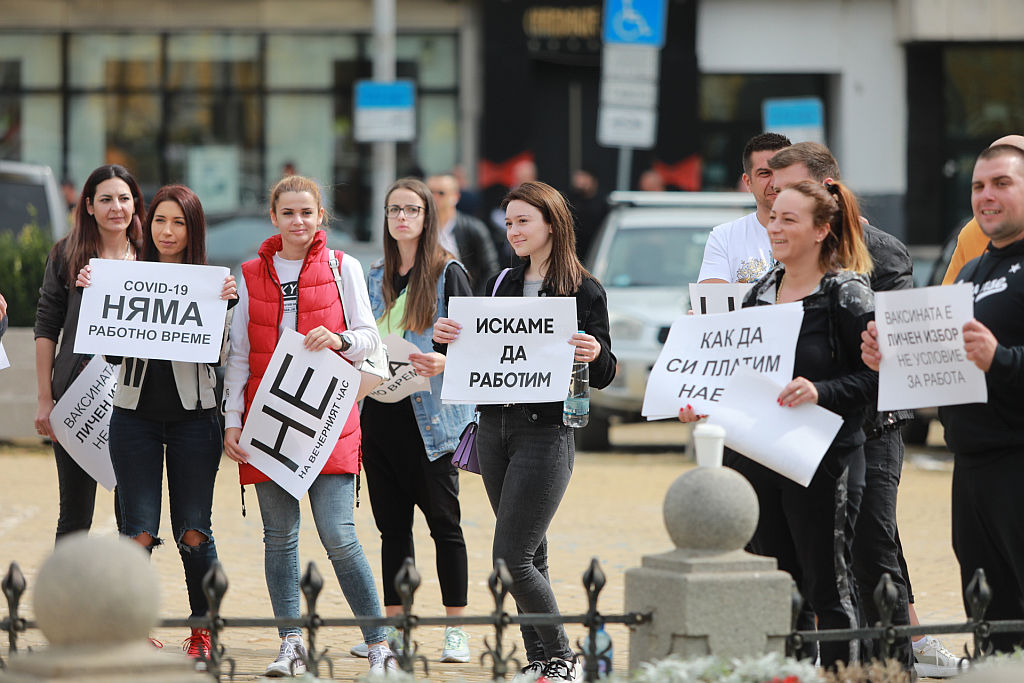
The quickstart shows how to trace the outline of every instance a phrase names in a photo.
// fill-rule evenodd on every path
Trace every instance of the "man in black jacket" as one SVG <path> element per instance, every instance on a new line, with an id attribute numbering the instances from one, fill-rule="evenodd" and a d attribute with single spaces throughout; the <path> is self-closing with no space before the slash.
<path id="1" fill-rule="evenodd" d="M 439 237 L 442 246 L 454 255 L 467 269 L 474 294 L 485 295 L 484 288 L 488 279 L 498 271 L 498 259 L 493 243 L 486 227 L 480 220 L 457 211 L 455 207 L 460 198 L 459 185 L 453 174 L 440 174 L 428 177 L 426 182 L 433 196 L 437 209 Z"/>
<path id="2" fill-rule="evenodd" d="M 880 617 L 873 598 L 875 588 L 883 573 L 889 573 L 897 590 L 898 597 L 892 617 L 895 625 L 909 624 L 912 595 L 896 522 L 896 501 L 905 447 L 898 426 L 913 415 L 909 411 L 870 413 L 865 429 L 867 440 L 864 445 L 866 469 L 863 477 L 857 477 L 851 472 L 849 497 L 855 528 L 852 535 L 854 571 L 860 595 L 859 603 L 867 624 L 874 624 Z M 767 167 L 772 168 L 776 195 L 784 188 L 805 180 L 827 184 L 840 178 L 838 163 L 826 146 L 812 142 L 801 142 L 781 150 L 769 159 Z M 887 291 L 913 287 L 912 260 L 906 247 L 895 237 L 869 224 L 861 218 L 864 239 L 874 265 L 870 278 L 872 291 Z M 957 673 L 955 661 L 947 672 L 933 652 L 924 667 L 918 667 L 920 674 L 934 676 Z M 895 656 L 909 668 L 913 660 L 909 639 L 898 640 Z"/>

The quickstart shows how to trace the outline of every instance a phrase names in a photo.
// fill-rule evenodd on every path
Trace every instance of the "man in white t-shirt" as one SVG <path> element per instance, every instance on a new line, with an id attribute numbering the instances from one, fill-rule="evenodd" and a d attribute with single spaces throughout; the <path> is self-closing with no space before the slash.
<path id="1" fill-rule="evenodd" d="M 791 145 L 790 140 L 783 135 L 768 132 L 757 135 L 750 139 L 745 146 L 742 159 L 743 171 L 742 180 L 755 199 L 756 211 L 732 222 L 722 224 L 714 228 L 708 237 L 698 282 L 746 283 L 755 281 L 771 268 L 774 262 L 766 229 L 769 216 L 776 194 L 774 187 L 773 172 L 768 166 L 768 160 L 778 151 Z"/>

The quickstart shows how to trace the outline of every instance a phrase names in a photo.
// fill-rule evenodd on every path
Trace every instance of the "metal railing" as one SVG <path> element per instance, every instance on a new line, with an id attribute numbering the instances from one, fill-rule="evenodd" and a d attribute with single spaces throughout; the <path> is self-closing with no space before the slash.
<path id="1" fill-rule="evenodd" d="M 980 660 L 992 654 L 994 649 L 990 636 L 997 633 L 1024 633 L 1024 620 L 985 620 L 985 614 L 992 599 L 992 593 L 982 568 L 977 568 L 965 591 L 968 619 L 963 622 L 911 625 L 894 625 L 892 619 L 898 599 L 898 592 L 889 574 L 883 574 L 872 596 L 880 618 L 875 626 L 852 629 L 814 630 L 797 630 L 797 621 L 803 607 L 803 601 L 798 591 L 794 590 L 792 610 L 792 631 L 787 638 L 785 655 L 796 658 L 807 642 L 857 641 L 876 640 L 882 660 L 891 658 L 899 638 L 930 634 L 973 633 L 973 646 L 965 649 L 961 664 Z"/>
<path id="2" fill-rule="evenodd" d="M 222 614 L 223 601 L 228 589 L 228 578 L 218 561 L 202 580 L 209 607 L 207 617 L 160 620 L 157 625 L 163 627 L 196 627 L 209 629 L 211 644 L 209 656 L 196 660 L 205 664 L 207 674 L 221 681 L 225 674 L 232 680 L 235 672 L 235 662 L 221 642 L 222 632 L 227 628 L 250 627 L 297 627 L 307 630 L 307 653 L 303 658 L 308 671 L 318 678 L 323 668 L 333 679 L 333 662 L 317 644 L 318 634 L 322 628 L 392 626 L 402 630 L 403 646 L 396 655 L 397 663 L 403 671 L 413 674 L 420 664 L 425 676 L 429 676 L 428 660 L 418 653 L 418 645 L 413 637 L 416 628 L 423 626 L 488 625 L 494 628 L 493 641 L 485 636 L 481 664 L 490 660 L 493 679 L 501 680 L 517 672 L 523 664 L 516 657 L 516 644 L 507 645 L 507 628 L 518 625 L 582 624 L 589 629 L 588 648 L 577 642 L 578 653 L 584 656 L 585 681 L 596 682 L 602 661 L 608 666 L 611 644 L 598 653 L 597 631 L 605 624 L 618 623 L 634 626 L 649 622 L 652 614 L 635 613 L 604 615 L 598 609 L 598 599 L 607 579 L 596 557 L 582 576 L 588 607 L 584 614 L 509 614 L 504 607 L 513 581 L 505 562 L 499 559 L 488 579 L 488 587 L 494 601 L 494 610 L 486 616 L 423 617 L 413 613 L 414 596 L 422 581 L 412 559 L 406 559 L 394 582 L 402 602 L 402 613 L 392 617 L 324 618 L 317 612 L 317 602 L 323 587 L 323 578 L 313 562 L 309 562 L 299 584 L 306 604 L 306 615 L 297 619 L 226 617 Z M 8 633 L 9 655 L 17 655 L 19 635 L 39 625 L 20 616 L 20 605 L 28 584 L 16 562 L 12 562 L 0 585 L 8 605 L 8 616 L 0 622 L 0 630 Z M 7 667 L 0 656 L 0 670 Z"/>

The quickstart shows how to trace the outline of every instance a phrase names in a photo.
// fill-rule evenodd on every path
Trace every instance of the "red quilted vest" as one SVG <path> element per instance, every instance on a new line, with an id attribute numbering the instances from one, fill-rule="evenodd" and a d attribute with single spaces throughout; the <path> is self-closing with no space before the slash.
<path id="1" fill-rule="evenodd" d="M 273 257 L 282 247 L 282 236 L 276 235 L 267 239 L 260 247 L 257 258 L 242 264 L 242 271 L 248 294 L 248 335 L 250 344 L 249 363 L 249 376 L 244 392 L 246 415 L 278 341 L 278 332 L 283 312 L 283 297 L 279 279 L 273 264 Z M 346 330 L 343 310 L 336 283 L 328 262 L 329 255 L 324 231 L 320 230 L 316 234 L 300 271 L 297 307 L 297 331 L 303 335 L 321 324 L 336 333 Z M 322 471 L 326 474 L 358 473 L 361 465 L 361 436 L 358 406 L 353 406 L 338 441 Z M 251 465 L 239 464 L 242 485 L 270 480 L 267 476 Z"/>

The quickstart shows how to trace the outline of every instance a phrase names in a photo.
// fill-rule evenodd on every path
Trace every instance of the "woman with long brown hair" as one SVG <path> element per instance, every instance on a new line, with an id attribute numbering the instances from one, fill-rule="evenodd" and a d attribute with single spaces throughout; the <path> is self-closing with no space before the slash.
<path id="1" fill-rule="evenodd" d="M 361 422 L 363 433 L 363 460 L 375 522 L 382 538 L 381 561 L 385 611 L 389 617 L 401 613 L 401 601 L 393 582 L 406 557 L 415 557 L 412 532 L 414 508 L 422 510 L 434 542 L 443 605 L 448 616 L 461 616 L 467 603 L 468 558 L 461 526 L 458 471 L 450 461 L 464 427 L 472 418 L 472 405 L 442 404 L 440 397 L 445 357 L 432 348 L 432 327 L 437 318 L 446 315 L 450 296 L 473 296 L 466 270 L 438 241 L 439 227 L 435 202 L 427 185 L 415 178 L 402 178 L 388 189 L 385 205 L 384 258 L 372 265 L 367 278 L 370 301 L 381 337 L 394 333 L 415 344 L 420 351 L 409 355 L 410 362 L 421 377 L 430 377 L 430 387 L 395 402 L 380 402 L 371 394 L 363 403 Z M 441 662 L 470 662 L 468 637 L 462 627 L 446 627 Z"/>
<path id="2" fill-rule="evenodd" d="M 571 478 L 575 452 L 574 433 L 562 421 L 562 402 L 481 406 L 477 444 L 481 473 L 496 519 L 492 557 L 505 559 L 513 579 L 511 592 L 522 612 L 558 614 L 557 603 L 548 578 L 546 533 Z M 599 282 L 590 275 L 576 256 L 574 225 L 569 205 L 558 191 L 542 182 L 525 182 L 504 197 L 506 237 L 514 253 L 526 262 L 491 279 L 486 291 L 500 297 L 547 296 L 575 297 L 578 331 L 567 342 L 575 347 L 574 360 L 588 362 L 591 386 L 601 389 L 614 379 L 616 360 L 611 350 L 606 294 Z M 549 681 L 582 681 L 583 667 L 574 654 L 562 625 L 539 625 L 521 627 L 529 663 L 520 674 L 524 681 L 542 675 Z M 442 316 L 434 326 L 433 340 L 444 346 L 456 339 L 461 328 L 457 321 Z"/>
<path id="3" fill-rule="evenodd" d="M 793 380 L 784 387 L 777 398 L 779 405 L 791 407 L 805 403 L 817 404 L 844 417 L 842 425 L 807 488 L 733 451 L 728 464 L 742 473 L 756 489 L 760 510 L 758 525 L 749 547 L 755 553 L 776 558 L 780 569 L 791 573 L 809 608 L 800 615 L 800 629 L 856 628 L 859 623 L 857 595 L 852 573 L 853 524 L 857 511 L 846 496 L 851 488 L 864 486 L 863 425 L 869 405 L 877 399 L 877 374 L 866 367 L 860 357 L 860 335 L 874 315 L 874 299 L 867 277 L 873 265 L 864 243 L 856 199 L 843 184 L 802 181 L 782 191 L 775 200 L 767 228 L 773 255 L 779 263 L 756 283 L 744 301 L 744 307 L 801 301 L 804 313 L 796 345 Z M 821 664 L 833 669 L 837 661 L 857 660 L 859 642 L 821 642 Z M 698 418 L 689 407 L 679 413 L 682 421 L 693 421 Z"/>
<path id="4" fill-rule="evenodd" d="M 59 514 L 56 531 L 57 541 L 66 534 L 91 528 L 95 502 L 96 483 L 71 457 L 57 441 L 49 421 L 53 407 L 92 357 L 74 352 L 82 291 L 75 284 L 78 274 L 91 258 L 135 260 L 142 247 L 141 216 L 145 211 L 142 193 L 134 177 L 121 165 L 109 164 L 95 169 L 86 181 L 76 208 L 71 232 L 55 244 L 48 257 L 38 303 L 35 329 L 37 391 L 38 405 L 35 420 L 36 433 L 51 439 L 57 466 L 59 490 Z M 120 529 L 120 509 L 115 497 L 115 514 Z"/>

